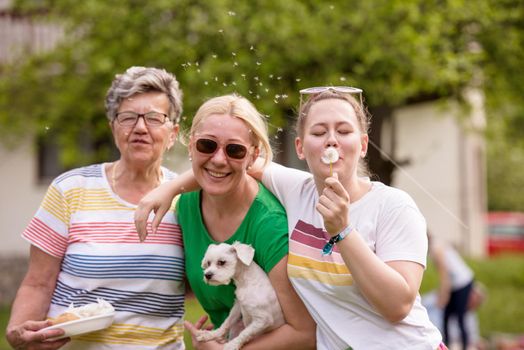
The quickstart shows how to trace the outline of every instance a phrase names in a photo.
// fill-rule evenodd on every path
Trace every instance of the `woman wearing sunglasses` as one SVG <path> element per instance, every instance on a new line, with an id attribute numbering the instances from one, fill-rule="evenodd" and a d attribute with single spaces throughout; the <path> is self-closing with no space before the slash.
<path id="1" fill-rule="evenodd" d="M 251 245 L 255 250 L 255 261 L 266 271 L 278 295 L 287 323 L 278 329 L 263 335 L 246 345 L 245 349 L 298 349 L 315 348 L 315 325 L 297 294 L 293 290 L 286 273 L 288 246 L 288 230 L 285 212 L 278 200 L 260 183 L 247 174 L 247 169 L 252 166 L 260 155 L 267 163 L 272 159 L 272 153 L 267 134 L 267 127 L 263 118 L 249 101 L 237 95 L 228 95 L 210 99 L 201 106 L 194 117 L 190 131 L 188 147 L 194 178 L 201 190 L 182 194 L 177 202 L 177 214 L 183 233 L 187 278 L 195 295 L 216 328 L 225 320 L 234 302 L 234 286 L 209 286 L 204 281 L 201 262 L 208 246 L 213 243 L 224 242 L 231 244 L 237 241 Z M 199 349 L 220 349 L 224 346 L 216 342 L 199 342 L 193 337 L 193 345 Z M 206 320 L 205 316 L 194 325 L 186 322 L 187 327 L 194 336 Z"/>
<path id="2" fill-rule="evenodd" d="M 311 173 L 284 167 L 274 163 L 264 168 L 256 164 L 249 173 L 260 180 L 272 191 L 286 209 L 290 232 L 289 241 L 288 273 L 291 281 L 317 325 L 317 349 L 444 349 L 439 331 L 430 323 L 426 310 L 422 307 L 418 293 L 426 261 L 427 245 L 425 221 L 412 199 L 406 193 L 362 176 L 368 144 L 369 119 L 363 107 L 361 96 L 362 90 L 349 87 L 319 87 L 302 90 L 297 126 L 296 151 L 299 158 L 306 161 Z M 176 180 L 146 196 L 139 208 L 147 212 L 163 203 L 157 213 L 162 215 L 171 196 L 179 189 L 181 183 Z M 324 159 L 327 149 L 335 150 L 337 156 L 327 163 Z M 185 187 L 192 186 L 186 173 L 182 179 Z M 360 101 L 353 96 L 360 95 Z"/>

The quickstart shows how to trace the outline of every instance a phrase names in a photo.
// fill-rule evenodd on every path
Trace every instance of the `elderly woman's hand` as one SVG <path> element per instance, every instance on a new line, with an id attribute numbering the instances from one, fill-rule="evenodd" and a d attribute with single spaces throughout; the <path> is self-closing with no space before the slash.
<path id="1" fill-rule="evenodd" d="M 6 338 L 9 343 L 14 349 L 35 350 L 51 350 L 58 349 L 70 341 L 70 338 L 66 338 L 58 340 L 49 340 L 49 339 L 63 335 L 64 331 L 61 329 L 57 329 L 42 331 L 42 329 L 52 325 L 51 321 L 27 321 L 19 325 L 7 328 Z"/>

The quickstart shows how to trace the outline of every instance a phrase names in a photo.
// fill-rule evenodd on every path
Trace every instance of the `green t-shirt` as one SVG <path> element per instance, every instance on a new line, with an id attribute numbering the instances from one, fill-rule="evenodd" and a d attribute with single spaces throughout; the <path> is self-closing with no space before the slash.
<path id="1" fill-rule="evenodd" d="M 201 192 L 182 193 L 177 204 L 178 221 L 182 229 L 185 257 L 186 274 L 192 289 L 200 303 L 211 319 L 215 327 L 220 326 L 227 316 L 234 303 L 235 297 L 234 293 L 235 289 L 233 284 L 225 286 L 209 286 L 204 282 L 201 262 L 207 249 L 208 245 L 221 242 L 214 241 L 208 232 L 204 224 L 200 209 Z M 288 254 L 288 228 L 286 214 L 280 203 L 263 185 L 259 183 L 259 191 L 251 206 L 238 229 L 225 243 L 231 244 L 237 241 L 251 245 L 255 250 L 254 260 L 267 273 L 284 257 Z"/>

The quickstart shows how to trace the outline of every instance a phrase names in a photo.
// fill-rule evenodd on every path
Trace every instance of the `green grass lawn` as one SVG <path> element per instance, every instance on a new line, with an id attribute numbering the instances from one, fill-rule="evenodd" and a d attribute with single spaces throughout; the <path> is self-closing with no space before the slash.
<path id="1" fill-rule="evenodd" d="M 195 297 L 186 299 L 186 319 L 194 323 L 203 315 L 206 314 L 202 308 Z M 193 350 L 190 333 L 186 330 L 184 333 L 184 338 L 187 350 Z"/>
<path id="2" fill-rule="evenodd" d="M 502 256 L 496 258 L 477 260 L 466 260 L 475 273 L 475 279 L 480 282 L 486 287 L 488 295 L 487 299 L 478 311 L 478 316 L 481 335 L 485 338 L 497 333 L 505 333 L 524 334 L 524 255 Z M 421 294 L 437 287 L 438 283 L 438 278 L 435 270 L 430 262 L 428 268 L 425 273 L 421 288 Z"/>
<path id="3" fill-rule="evenodd" d="M 488 292 L 488 298 L 478 311 L 481 335 L 486 338 L 494 334 L 503 333 L 524 334 L 524 256 L 519 256 L 503 256 L 495 259 L 467 260 L 475 273 L 476 279 L 484 284 Z M 438 284 L 436 272 L 430 262 L 424 277 L 421 289 L 421 294 L 436 288 Z M 9 307 L 0 305 L 0 350 L 9 349 L 5 337 L 5 330 L 8 319 Z M 196 321 L 204 312 L 195 298 L 188 298 L 186 305 L 186 318 L 192 322 Z M 191 340 L 186 331 L 185 337 L 187 349 L 192 350 Z"/>
<path id="4" fill-rule="evenodd" d="M 5 330 L 7 326 L 9 314 L 9 307 L 7 306 L 0 306 L 0 336 L 1 334 L 0 343 L 0 350 L 6 350 L 10 349 L 9 345 L 5 339 Z"/>

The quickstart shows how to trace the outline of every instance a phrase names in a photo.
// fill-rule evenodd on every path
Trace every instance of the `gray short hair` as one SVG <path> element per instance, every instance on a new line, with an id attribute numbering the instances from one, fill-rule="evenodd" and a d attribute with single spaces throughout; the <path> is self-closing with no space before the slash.
<path id="1" fill-rule="evenodd" d="M 106 95 L 105 105 L 107 118 L 112 122 L 115 117 L 122 100 L 138 93 L 153 92 L 162 92 L 166 94 L 169 100 L 170 107 L 169 110 L 169 118 L 176 123 L 179 122 L 182 111 L 182 92 L 179 87 L 179 84 L 174 75 L 162 69 L 151 67 L 142 67 L 134 66 L 129 68 L 122 74 L 117 74 L 114 79 Z"/>

